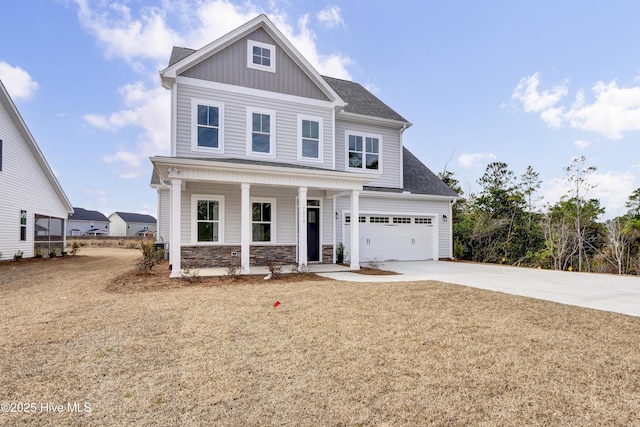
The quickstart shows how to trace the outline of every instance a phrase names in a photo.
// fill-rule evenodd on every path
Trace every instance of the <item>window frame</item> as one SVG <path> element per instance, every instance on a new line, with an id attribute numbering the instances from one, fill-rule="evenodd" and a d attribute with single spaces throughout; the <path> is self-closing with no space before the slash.
<path id="1" fill-rule="evenodd" d="M 321 117 L 298 114 L 297 117 L 297 147 L 298 155 L 297 159 L 300 161 L 304 161 L 318 163 L 322 163 L 324 160 L 324 152 L 323 129 L 324 121 Z M 303 130 L 303 121 L 318 122 L 318 157 L 304 157 Z M 304 138 L 305 139 L 313 139 L 311 138 Z"/>
<path id="2" fill-rule="evenodd" d="M 191 244 L 196 245 L 219 245 L 224 243 L 224 232 L 225 228 L 224 225 L 225 201 L 225 197 L 221 195 L 201 194 L 191 194 Z M 218 241 L 198 241 L 198 202 L 203 200 L 211 202 L 212 201 L 217 201 L 219 209 L 218 222 Z M 216 222 L 214 221 L 205 221 L 208 222 Z"/>
<path id="3" fill-rule="evenodd" d="M 276 111 L 253 107 L 246 107 L 246 139 L 247 143 L 246 148 L 246 152 L 247 156 L 264 157 L 275 157 L 276 153 Z M 263 152 L 253 151 L 253 114 L 267 115 L 270 117 L 269 148 L 269 152 Z"/>
<path id="4" fill-rule="evenodd" d="M 192 136 L 191 147 L 193 151 L 224 153 L 224 104 L 218 102 L 205 99 L 192 98 L 191 106 Z M 203 106 L 218 108 L 218 147 L 210 147 L 198 145 L 198 127 L 202 125 L 198 125 L 198 107 L 202 105 Z M 214 126 L 207 126 L 212 128 Z"/>
<path id="5" fill-rule="evenodd" d="M 28 223 L 28 214 L 26 210 L 20 210 L 19 225 L 20 223 L 19 234 L 20 241 L 28 241 L 27 227 Z"/>
<path id="6" fill-rule="evenodd" d="M 250 206 L 251 212 L 249 213 L 251 216 L 251 244 L 271 244 L 276 243 L 276 222 L 277 217 L 276 210 L 276 198 L 250 198 Z M 271 220 L 267 222 L 268 221 L 254 221 L 253 216 L 253 205 L 256 203 L 261 203 L 259 204 L 270 203 L 271 205 Z M 270 224 L 270 240 L 266 241 L 255 241 L 253 235 L 253 228 L 254 224 L 266 224 L 266 223 Z"/>
<path id="7" fill-rule="evenodd" d="M 3 168 L 3 140 L 0 139 L 0 172 L 2 172 Z"/>
<path id="8" fill-rule="evenodd" d="M 378 134 L 369 133 L 349 130 L 345 130 L 345 170 L 355 170 L 375 174 L 380 174 L 383 170 L 383 139 L 382 135 Z M 350 165 L 349 158 L 350 151 L 349 146 L 349 137 L 352 136 L 360 137 L 363 139 L 362 144 L 362 151 L 358 152 L 362 154 L 362 165 L 359 167 L 353 167 Z M 367 137 L 368 138 L 378 139 L 378 150 L 377 154 L 378 158 L 378 169 L 371 169 L 366 167 L 366 157 L 367 153 L 366 142 Z"/>
<path id="9" fill-rule="evenodd" d="M 269 72 L 276 73 L 276 46 L 266 43 L 248 39 L 247 42 L 247 67 L 252 69 Z M 270 65 L 266 66 L 261 64 L 255 64 L 253 61 L 253 47 L 258 47 L 262 49 L 269 49 L 271 54 L 270 59 Z"/>

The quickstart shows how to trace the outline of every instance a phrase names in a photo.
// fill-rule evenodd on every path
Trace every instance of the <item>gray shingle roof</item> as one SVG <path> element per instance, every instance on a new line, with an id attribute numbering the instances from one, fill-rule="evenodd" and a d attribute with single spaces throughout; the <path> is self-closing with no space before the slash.
<path id="1" fill-rule="evenodd" d="M 321 76 L 348 105 L 344 109 L 345 112 L 405 122 L 409 123 L 406 119 L 392 109 L 361 85 L 357 83 L 326 76 Z"/>
<path id="2" fill-rule="evenodd" d="M 455 198 L 459 196 L 449 187 L 435 174 L 406 148 L 403 148 L 403 176 L 404 188 L 396 188 L 380 187 L 364 186 L 364 190 L 394 193 L 401 193 L 405 191 L 415 194 L 443 196 Z"/>
<path id="3" fill-rule="evenodd" d="M 403 161 L 404 169 L 403 174 L 404 190 L 416 194 L 423 194 L 444 196 L 457 197 L 458 195 L 425 165 L 407 149 L 403 147 Z"/>
<path id="4" fill-rule="evenodd" d="M 109 219 L 103 214 L 98 211 L 92 210 L 87 210 L 82 208 L 74 207 L 74 212 L 68 215 L 68 219 L 73 220 L 98 221 L 109 222 Z"/>
<path id="5" fill-rule="evenodd" d="M 145 214 L 132 213 L 124 212 L 116 212 L 113 214 L 116 214 L 126 222 L 129 223 L 146 223 L 155 224 L 156 220 L 153 216 Z"/>
<path id="6" fill-rule="evenodd" d="M 174 64 L 196 52 L 196 50 L 188 48 L 174 46 L 172 50 L 168 66 L 170 66 Z"/>

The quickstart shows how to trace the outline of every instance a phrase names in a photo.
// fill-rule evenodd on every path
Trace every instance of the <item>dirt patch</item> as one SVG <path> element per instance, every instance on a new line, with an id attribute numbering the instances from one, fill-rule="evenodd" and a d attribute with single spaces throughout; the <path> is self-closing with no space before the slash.
<path id="1" fill-rule="evenodd" d="M 169 263 L 164 261 L 147 271 L 143 271 L 133 268 L 113 279 L 106 287 L 107 292 L 123 293 L 150 292 L 191 287 L 210 287 L 239 285 L 244 284 L 263 285 L 268 282 L 287 283 L 292 283 L 320 281 L 330 280 L 312 273 L 283 273 L 278 278 L 266 280 L 264 275 L 239 275 L 213 276 L 187 276 L 178 279 L 170 277 Z"/>
<path id="2" fill-rule="evenodd" d="M 107 288 L 132 270 L 140 251 L 86 248 L 81 256 L 33 264 L 8 263 L 0 266 L 0 273 L 6 281 L 0 288 L 0 402 L 35 403 L 36 412 L 0 412 L 1 425 L 115 425 L 427 425 L 640 425 L 640 318 L 615 314 L 436 282 L 356 283 L 320 280 L 255 281 L 203 286 L 183 285 L 151 293 L 152 284 L 120 285 L 146 291 L 106 292 Z M 147 282 L 165 283 L 167 269 L 158 269 L 158 276 L 147 277 Z M 69 403 L 89 404 L 89 412 L 69 411 Z M 64 412 L 56 413 L 41 409 L 47 404 L 64 406 Z"/>

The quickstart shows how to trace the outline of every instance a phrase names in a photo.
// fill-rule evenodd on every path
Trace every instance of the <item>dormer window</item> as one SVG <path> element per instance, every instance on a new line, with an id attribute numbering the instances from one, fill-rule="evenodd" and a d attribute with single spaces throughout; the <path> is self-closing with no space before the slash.
<path id="1" fill-rule="evenodd" d="M 275 65 L 275 46 L 268 44 L 251 40 L 248 40 L 247 59 L 247 67 L 263 71 L 276 72 Z"/>

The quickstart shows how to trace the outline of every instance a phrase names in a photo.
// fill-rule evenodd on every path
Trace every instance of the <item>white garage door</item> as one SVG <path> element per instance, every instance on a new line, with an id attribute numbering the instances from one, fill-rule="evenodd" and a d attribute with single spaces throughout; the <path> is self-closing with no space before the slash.
<path id="1" fill-rule="evenodd" d="M 377 260 L 426 260 L 435 258 L 435 236 L 433 224 L 434 218 L 422 216 L 386 215 L 361 215 L 359 220 L 360 232 L 360 261 Z M 350 232 L 351 222 L 348 215 L 345 219 L 345 250 L 350 254 Z"/>

